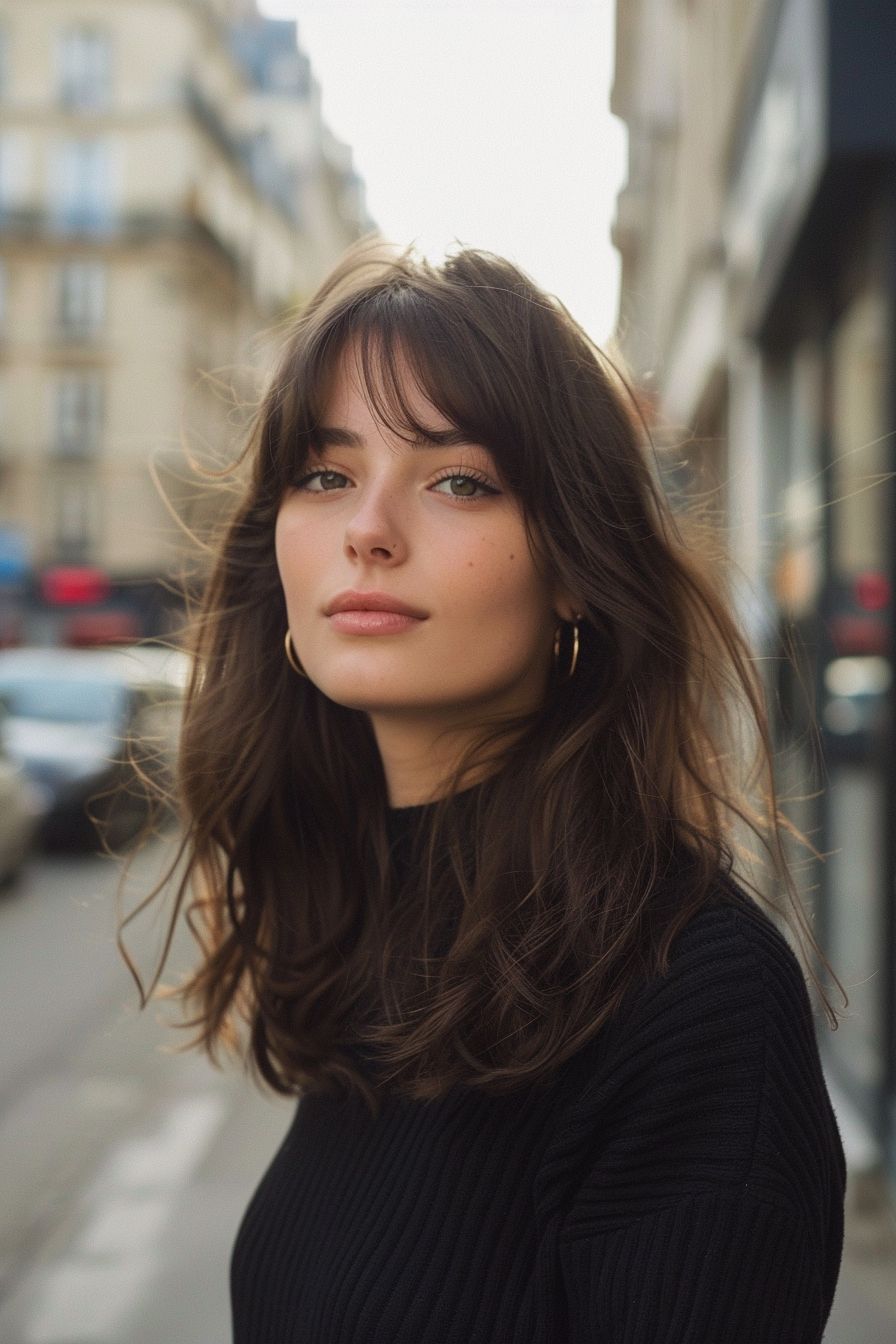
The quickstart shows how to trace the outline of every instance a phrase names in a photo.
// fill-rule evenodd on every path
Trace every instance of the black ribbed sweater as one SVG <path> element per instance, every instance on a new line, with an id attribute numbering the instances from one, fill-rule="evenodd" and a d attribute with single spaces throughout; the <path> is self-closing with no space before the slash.
<path id="1" fill-rule="evenodd" d="M 719 878 L 727 897 L 700 911 L 673 943 L 670 973 L 640 987 L 617 1018 L 561 1068 L 548 1090 L 491 1097 L 457 1087 L 439 1102 L 413 1103 L 388 1095 L 376 1120 L 361 1100 L 305 1095 L 241 1222 L 231 1261 L 233 1344 L 819 1344 L 834 1295 L 842 1250 L 845 1168 L 842 1144 L 821 1070 L 811 1006 L 800 966 L 782 934 L 743 888 Z M 419 807 L 391 810 L 388 824 L 399 853 Z"/>

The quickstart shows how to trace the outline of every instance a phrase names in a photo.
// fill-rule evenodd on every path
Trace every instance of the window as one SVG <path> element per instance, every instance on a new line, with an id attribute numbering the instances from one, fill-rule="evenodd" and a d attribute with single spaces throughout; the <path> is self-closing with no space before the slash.
<path id="1" fill-rule="evenodd" d="M 91 475 L 67 474 L 51 479 L 49 504 L 50 540 L 56 559 L 64 563 L 88 563 L 94 556 L 98 531 L 98 511 L 99 503 L 96 482 Z"/>
<path id="2" fill-rule="evenodd" d="M 27 203 L 29 170 L 29 147 L 27 133 L 20 131 L 5 131 L 0 136 L 0 211 L 12 211 L 20 208 Z"/>
<path id="3" fill-rule="evenodd" d="M 9 69 L 8 62 L 9 40 L 5 22 L 0 24 L 0 97 L 7 97 L 9 90 Z"/>
<path id="4" fill-rule="evenodd" d="M 101 261 L 90 259 L 77 259 L 62 262 L 58 272 L 57 307 L 57 327 L 59 335 L 65 339 L 80 340 L 89 339 L 98 335 L 103 326 L 105 318 L 106 276 L 105 266 Z"/>
<path id="5" fill-rule="evenodd" d="M 55 162 L 51 167 L 52 209 L 56 226 L 68 232 L 91 233 L 104 232 L 112 222 L 111 149 L 108 141 L 94 138 L 65 140 L 57 146 Z"/>
<path id="6" fill-rule="evenodd" d="M 54 451 L 57 456 L 72 458 L 92 457 L 98 452 L 101 444 L 103 421 L 103 384 L 100 374 L 79 372 L 62 374 L 56 384 L 55 404 Z"/>
<path id="7" fill-rule="evenodd" d="M 110 48 L 108 34 L 101 30 L 87 27 L 74 27 L 61 34 L 58 50 L 58 87 L 60 101 L 68 108 L 86 111 L 100 109 L 107 105 L 110 91 Z"/>

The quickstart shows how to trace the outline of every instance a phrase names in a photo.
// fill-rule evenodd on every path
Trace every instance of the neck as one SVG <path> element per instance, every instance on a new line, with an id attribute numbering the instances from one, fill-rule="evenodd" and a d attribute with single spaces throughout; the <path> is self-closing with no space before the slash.
<path id="1" fill-rule="evenodd" d="M 388 716 L 371 715 L 371 721 L 382 761 L 387 784 L 390 807 L 405 807 L 434 802 L 447 794 L 451 779 L 464 751 L 472 745 L 474 737 L 470 729 L 435 728 L 431 721 L 415 723 L 404 718 L 399 721 Z M 471 768 L 464 773 L 457 786 L 458 790 L 471 787 L 487 776 L 493 767 L 486 763 Z"/>

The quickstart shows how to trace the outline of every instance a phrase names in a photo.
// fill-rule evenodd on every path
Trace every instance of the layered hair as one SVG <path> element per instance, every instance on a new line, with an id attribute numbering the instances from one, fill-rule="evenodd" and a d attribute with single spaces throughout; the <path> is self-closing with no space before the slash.
<path id="1" fill-rule="evenodd" d="M 185 641 L 193 660 L 183 719 L 175 792 L 181 827 L 178 853 L 151 900 L 182 864 L 166 946 L 183 907 L 202 954 L 194 971 L 177 988 L 159 985 L 166 955 L 144 997 L 176 996 L 191 1014 L 183 1024 L 215 1060 L 223 1046 L 241 1052 L 257 1078 L 283 1094 L 354 1089 L 376 1112 L 385 1088 L 417 1100 L 436 1099 L 457 1083 L 493 1094 L 545 1083 L 617 1013 L 625 997 L 648 977 L 667 973 L 673 939 L 703 906 L 724 892 L 748 837 L 757 837 L 771 864 L 767 890 L 753 890 L 824 962 L 788 861 L 783 833 L 821 856 L 779 809 L 763 682 L 728 595 L 729 566 L 715 522 L 673 509 L 633 395 L 622 377 L 561 304 L 509 261 L 479 250 L 459 249 L 439 265 L 369 239 L 353 246 L 290 324 L 237 465 L 245 472 L 240 498 L 213 545 L 214 562 Z M 298 677 L 283 656 L 287 614 L 273 546 L 277 510 L 310 456 L 337 366 L 351 345 L 367 396 L 384 426 L 411 441 L 429 428 L 413 413 L 407 378 L 468 440 L 490 449 L 502 482 L 519 503 L 533 555 L 542 573 L 562 584 L 582 614 L 575 676 L 555 672 L 543 705 L 514 719 L 484 720 L 438 802 L 418 813 L 413 860 L 400 874 L 389 859 L 386 779 L 368 716 L 329 700 L 310 679 Z M 838 1021 L 807 958 L 834 1029 Z M 488 787 L 463 787 L 474 774 Z"/>

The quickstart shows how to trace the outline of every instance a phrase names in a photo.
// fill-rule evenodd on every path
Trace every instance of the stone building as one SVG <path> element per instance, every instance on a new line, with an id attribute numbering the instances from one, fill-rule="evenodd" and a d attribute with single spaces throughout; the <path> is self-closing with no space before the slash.
<path id="1" fill-rule="evenodd" d="M 292 24 L 264 19 L 242 0 L 0 0 L 0 591 L 0 624 L 27 607 L 30 637 L 66 638 L 71 632 L 62 615 L 67 593 L 79 611 L 114 608 L 142 634 L 158 622 L 159 579 L 178 572 L 184 536 L 168 505 L 190 527 L 203 525 L 218 504 L 186 469 L 185 446 L 200 460 L 218 461 L 233 450 L 242 420 L 233 400 L 252 400 L 266 347 L 263 334 L 306 295 L 346 244 L 372 228 L 349 150 L 334 138 L 320 117 L 320 92 Z"/>
<path id="2" fill-rule="evenodd" d="M 893 675 L 894 461 L 896 406 L 896 110 L 889 72 L 896 45 L 896 7 L 867 0 L 618 0 L 616 65 L 612 105 L 629 130 L 629 178 L 618 199 L 614 237 L 622 258 L 622 292 L 617 339 L 634 375 L 648 392 L 660 442 L 686 445 L 693 487 L 715 501 L 732 557 L 731 590 L 760 660 L 772 708 L 784 809 L 828 858 L 812 868 L 810 891 L 816 934 L 850 995 L 850 1006 L 836 1033 L 820 1033 L 829 1075 L 851 1117 L 853 1143 L 896 1184 L 896 754 Z"/>

